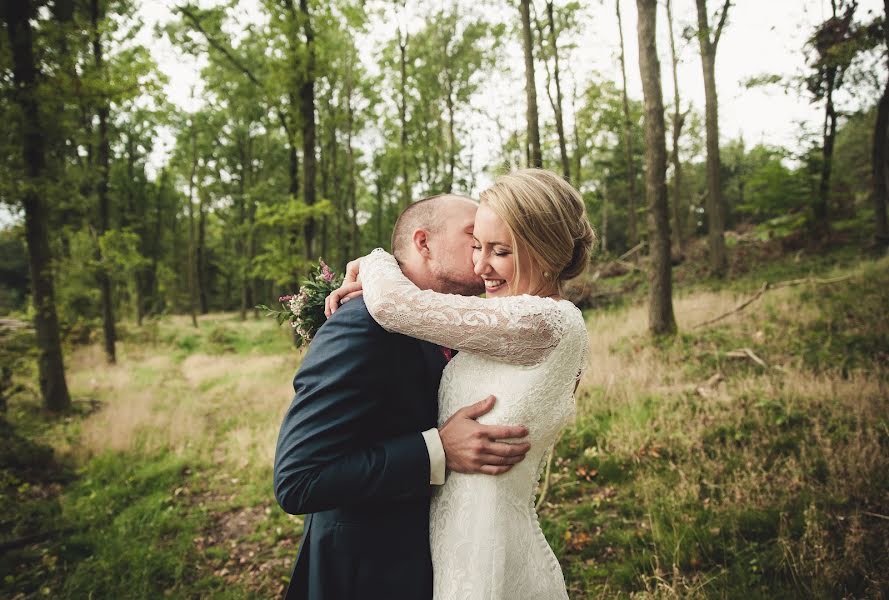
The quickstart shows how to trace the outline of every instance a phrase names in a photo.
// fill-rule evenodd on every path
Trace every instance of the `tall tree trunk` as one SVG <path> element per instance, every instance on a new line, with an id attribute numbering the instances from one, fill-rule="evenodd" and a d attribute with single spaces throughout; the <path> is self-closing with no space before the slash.
<path id="1" fill-rule="evenodd" d="M 28 251 L 35 318 L 36 341 L 38 352 L 38 378 L 44 405 L 50 411 L 67 410 L 71 404 L 65 376 L 58 321 L 55 305 L 51 247 L 49 243 L 47 202 L 42 196 L 46 162 L 44 137 L 37 97 L 37 69 L 35 65 L 30 19 L 35 9 L 29 0 L 3 3 L 0 11 L 5 21 L 13 65 L 14 99 L 22 111 L 21 127 L 22 155 L 27 183 L 22 200 L 25 216 L 25 233 Z"/>
<path id="2" fill-rule="evenodd" d="M 726 0 L 715 33 L 712 38 L 708 20 L 706 0 L 696 0 L 698 25 L 698 34 L 705 87 L 705 112 L 707 160 L 707 187 L 708 239 L 710 259 L 710 269 L 713 276 L 722 277 L 726 275 L 728 264 L 724 235 L 726 212 L 725 204 L 721 183 L 721 164 L 719 144 L 718 113 L 718 101 L 715 78 L 715 57 L 718 44 L 730 4 L 730 0 Z"/>
<path id="3" fill-rule="evenodd" d="M 247 142 L 239 134 L 236 139 L 238 148 L 239 160 L 238 197 L 238 234 L 234 242 L 234 248 L 237 255 L 235 264 L 242 264 L 238 278 L 240 289 L 239 316 L 241 321 L 245 321 L 247 311 L 249 276 L 245 263 L 239 263 L 245 258 L 247 243 L 246 220 L 247 222 L 246 193 L 247 186 L 246 177 L 248 163 Z M 249 126 L 247 135 L 249 138 Z"/>
<path id="4" fill-rule="evenodd" d="M 828 210 L 833 156 L 836 136 L 837 118 L 833 97 L 837 76 L 837 68 L 828 66 L 827 73 L 827 86 L 825 98 L 825 109 L 822 133 L 823 137 L 821 170 L 817 197 L 813 207 L 813 233 L 819 236 L 825 234 L 829 230 Z"/>
<path id="5" fill-rule="evenodd" d="M 279 118 L 287 136 L 288 142 L 289 164 L 289 195 L 292 202 L 296 202 L 299 197 L 300 190 L 296 127 L 297 115 L 302 115 L 302 99 L 293 91 L 297 88 L 296 81 L 288 82 L 288 93 L 289 119 L 283 112 L 279 112 Z M 300 60 L 300 43 L 298 38 L 299 18 L 294 0 L 284 0 L 284 7 L 289 12 L 290 25 L 288 39 L 291 63 L 291 77 L 295 79 L 301 74 L 305 76 L 305 69 Z M 295 254 L 299 252 L 296 246 L 300 233 L 297 225 L 288 226 L 289 250 Z M 302 231 L 304 246 L 302 252 L 306 251 L 305 224 Z M 296 278 L 290 284 L 295 287 Z M 298 91 L 302 91 L 301 85 Z"/>
<path id="6" fill-rule="evenodd" d="M 329 82 L 330 88 L 327 94 L 323 96 L 323 103 L 327 110 L 324 114 L 319 110 L 318 130 L 319 144 L 319 155 L 318 168 L 320 173 L 322 198 L 331 200 L 330 177 L 330 155 L 331 145 L 327 141 L 329 137 L 327 133 L 330 125 L 328 121 L 332 120 L 330 113 L 330 96 L 332 92 L 332 86 Z M 320 257 L 336 266 L 329 253 L 330 231 L 330 216 L 324 215 L 321 221 L 321 246 Z"/>
<path id="7" fill-rule="evenodd" d="M 311 19 L 307 0 L 300 0 L 300 10 L 302 18 L 303 31 L 306 39 L 306 63 L 304 79 L 300 89 L 300 99 L 303 134 L 303 165 L 304 201 L 307 206 L 314 206 L 316 199 L 315 179 L 316 167 L 315 144 L 315 103 L 314 94 L 315 72 L 315 51 L 314 34 L 311 24 Z M 304 227 L 304 233 L 306 257 L 310 262 L 316 260 L 314 248 L 315 220 L 309 216 Z"/>
<path id="8" fill-rule="evenodd" d="M 189 310 L 193 327 L 198 327 L 196 315 L 197 297 L 197 277 L 195 228 L 194 209 L 193 202 L 195 183 L 195 176 L 198 162 L 195 125 L 192 119 L 191 126 L 192 163 L 189 180 L 188 199 L 188 244 L 187 273 L 189 304 Z"/>
<path id="9" fill-rule="evenodd" d="M 447 172 L 442 190 L 447 193 L 452 193 L 455 175 L 456 155 L 455 124 L 455 108 L 450 85 L 450 79 L 448 75 L 448 88 L 446 98 L 446 105 L 448 116 L 448 157 Z"/>
<path id="10" fill-rule="evenodd" d="M 348 194 L 352 218 L 351 245 L 351 257 L 358 257 L 360 250 L 360 234 L 357 211 L 357 188 L 353 142 L 354 117 L 353 102 L 353 87 L 352 66 L 350 61 L 347 72 L 346 86 L 347 120 L 347 138 L 346 142 L 348 178 Z"/>
<path id="11" fill-rule="evenodd" d="M 126 189 L 127 205 L 125 213 L 134 216 L 135 223 L 134 228 L 139 240 L 139 251 L 143 258 L 151 255 L 151 250 L 147 243 L 148 234 L 146 230 L 147 221 L 146 214 L 147 206 L 141 202 L 136 203 L 134 198 L 133 185 L 136 181 L 135 167 L 136 153 L 136 142 L 132 133 L 128 133 L 126 142 L 127 152 L 127 174 L 128 184 Z M 146 289 L 148 278 L 147 266 L 139 265 L 134 270 L 133 276 L 134 281 L 137 327 L 142 327 L 145 311 L 145 304 L 148 293 Z M 120 229 L 124 229 L 131 224 L 128 219 L 120 218 Z"/>
<path id="12" fill-rule="evenodd" d="M 296 138 L 296 133 L 282 116 L 281 121 L 284 126 L 285 132 L 288 142 L 288 179 L 289 183 L 288 192 L 291 198 L 295 199 L 298 197 L 300 188 L 299 173 L 299 161 Z M 298 110 L 295 94 L 289 93 L 288 96 L 292 114 L 296 114 Z"/>
<path id="13" fill-rule="evenodd" d="M 625 163 L 627 174 L 629 237 L 629 245 L 633 248 L 638 242 L 637 204 L 636 191 L 636 176 L 633 155 L 632 132 L 632 122 L 630 117 L 625 60 L 624 39 L 622 25 L 621 0 L 615 0 L 620 43 L 620 60 L 622 79 L 622 99 L 624 119 L 624 139 Z"/>
<path id="14" fill-rule="evenodd" d="M 535 8 L 534 19 L 538 36 L 541 61 L 543 63 L 546 80 L 544 88 L 551 107 L 557 120 L 561 118 L 560 111 L 555 97 L 552 92 L 553 82 L 553 76 L 549 64 L 546 47 L 547 41 L 547 36 L 544 32 L 544 28 L 541 22 L 537 17 Z M 559 141 L 561 144 L 562 140 L 560 137 Z M 557 126 L 557 138 L 558 136 L 558 128 Z M 562 167 L 565 167 L 563 162 Z"/>
<path id="15" fill-rule="evenodd" d="M 576 85 L 572 91 L 572 112 L 574 117 L 573 122 L 573 134 L 575 150 L 574 157 L 575 166 L 574 167 L 574 178 L 573 182 L 575 187 L 579 190 L 582 180 L 581 166 L 582 152 L 579 131 L 577 120 L 576 99 Z"/>
<path id="16" fill-rule="evenodd" d="M 330 102 L 331 98 L 329 95 L 326 100 L 328 113 L 331 117 L 331 124 L 328 131 L 329 137 L 329 150 L 328 159 L 332 182 L 333 212 L 332 218 L 334 226 L 333 236 L 335 241 L 334 246 L 336 253 L 336 259 L 333 263 L 343 267 L 350 258 L 349 243 L 343 232 L 343 223 L 346 198 L 343 197 L 342 182 L 342 175 L 339 164 L 339 150 L 337 128 L 338 113 L 339 108 Z"/>
<path id="17" fill-rule="evenodd" d="M 532 167 L 542 168 L 542 163 L 538 119 L 536 90 L 533 53 L 533 42 L 530 18 L 530 0 L 519 0 L 522 25 L 522 35 L 524 51 L 527 105 L 528 165 Z"/>
<path id="18" fill-rule="evenodd" d="M 608 248 L 608 219 L 609 215 L 608 208 L 608 201 L 607 196 L 603 195 L 602 217 L 601 234 L 601 248 L 603 252 L 607 252 Z"/>
<path id="19" fill-rule="evenodd" d="M 407 123 L 406 116 L 407 108 L 406 79 L 406 67 L 407 63 L 406 50 L 409 39 L 407 32 L 404 33 L 404 39 L 400 36 L 403 34 L 399 28 L 400 73 L 400 100 L 399 107 L 400 129 L 400 144 L 399 163 L 401 174 L 401 209 L 404 210 L 410 204 L 410 188 L 407 170 Z"/>
<path id="20" fill-rule="evenodd" d="M 672 281 L 670 253 L 670 233 L 667 200 L 666 171 L 667 164 L 664 113 L 659 63 L 656 44 L 656 30 L 657 0 L 637 0 L 638 16 L 638 35 L 640 70 L 643 86 L 645 110 L 646 174 L 646 194 L 649 212 L 648 219 L 651 264 L 649 274 L 649 330 L 653 335 L 669 334 L 677 331 L 672 302 Z"/>
<path id="21" fill-rule="evenodd" d="M 684 124 L 685 116 L 680 109 L 681 104 L 678 80 L 678 58 L 676 50 L 673 27 L 672 0 L 666 0 L 666 8 L 671 54 L 671 59 L 674 95 L 674 109 L 672 117 L 672 149 L 671 156 L 673 167 L 673 189 L 672 208 L 674 225 L 673 226 L 673 237 L 675 238 L 679 256 L 683 255 L 685 250 L 684 229 L 681 210 L 681 185 L 682 167 L 679 152 L 680 148 L 679 141 Z"/>
<path id="22" fill-rule="evenodd" d="M 557 40 L 557 33 L 555 25 L 553 2 L 548 0 L 546 7 L 550 37 L 550 42 L 553 55 L 553 75 L 556 91 L 556 101 L 554 107 L 556 126 L 559 143 L 561 164 L 563 177 L 567 180 L 571 180 L 570 164 L 567 150 L 567 146 L 563 118 L 563 98 L 561 89 L 559 59 Z"/>
<path id="23" fill-rule="evenodd" d="M 385 247 L 384 244 L 382 231 L 384 211 L 384 195 L 382 187 L 380 172 L 378 170 L 375 180 L 376 204 L 376 247 Z"/>
<path id="24" fill-rule="evenodd" d="M 244 287 L 247 295 L 247 306 L 253 306 L 254 319 L 260 319 L 260 312 L 256 305 L 260 296 L 261 282 L 252 276 L 253 268 L 253 261 L 256 255 L 255 220 L 257 208 L 257 203 L 252 194 L 248 194 L 246 210 L 247 214 L 246 247 L 246 270 L 245 274 L 248 284 Z M 252 163 L 253 149 L 252 141 L 248 137 L 248 167 L 247 171 L 248 181 L 248 189 L 254 185 L 255 175 Z"/>
<path id="25" fill-rule="evenodd" d="M 155 221 L 151 260 L 151 265 L 148 271 L 147 295 L 151 302 L 150 307 L 146 307 L 147 314 L 154 314 L 158 307 L 158 270 L 161 258 L 162 248 L 163 223 L 162 219 L 163 215 L 163 197 L 167 183 L 168 172 L 165 168 L 161 170 L 155 198 Z"/>
<path id="26" fill-rule="evenodd" d="M 455 112 L 454 87 L 451 60 L 448 46 L 451 40 L 456 39 L 457 35 L 456 27 L 457 23 L 456 13 L 446 20 L 449 25 L 448 31 L 442 36 L 443 44 L 441 51 L 445 61 L 443 72 L 445 87 L 445 100 L 447 116 L 447 157 L 446 170 L 442 187 L 442 192 L 451 193 L 454 186 L 457 155 L 457 148 L 455 130 Z"/>
<path id="27" fill-rule="evenodd" d="M 97 152 L 97 162 L 98 180 L 97 189 L 98 211 L 98 222 L 97 233 L 100 241 L 109 228 L 110 201 L 108 193 L 110 160 L 110 146 L 108 128 L 109 107 L 106 100 L 100 98 L 97 113 L 99 124 L 99 136 Z M 116 334 L 114 317 L 111 278 L 99 245 L 97 250 L 99 262 L 98 281 L 99 279 L 104 345 L 107 361 L 113 365 L 116 361 Z M 99 0 L 91 0 L 91 19 L 93 38 L 92 43 L 95 67 L 101 78 L 103 67 L 103 54 L 99 22 L 105 17 L 100 11 Z"/>
<path id="28" fill-rule="evenodd" d="M 889 77 L 878 105 L 877 117 L 874 132 L 872 151 L 873 188 L 872 194 L 875 216 L 875 242 L 882 246 L 889 246 L 889 224 L 887 224 L 887 196 L 889 196 L 889 156 L 887 156 L 887 146 L 889 146 Z M 889 0 L 884 0 L 884 21 L 885 49 L 888 64 L 889 62 Z"/>
<path id="29" fill-rule="evenodd" d="M 198 214 L 198 230 L 196 252 L 197 280 L 200 311 L 202 315 L 206 315 L 209 311 L 207 291 L 208 284 L 207 279 L 206 236 L 206 190 L 201 190 L 198 195 L 199 199 Z"/>

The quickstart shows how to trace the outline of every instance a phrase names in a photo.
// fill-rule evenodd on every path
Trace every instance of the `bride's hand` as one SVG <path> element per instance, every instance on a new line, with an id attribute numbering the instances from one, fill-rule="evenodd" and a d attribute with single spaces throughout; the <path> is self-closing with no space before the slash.
<path id="1" fill-rule="evenodd" d="M 360 264 L 361 258 L 348 262 L 342 285 L 336 290 L 329 294 L 325 300 L 325 315 L 328 319 L 337 309 L 342 304 L 353 298 L 363 294 L 363 287 L 360 281 Z"/>

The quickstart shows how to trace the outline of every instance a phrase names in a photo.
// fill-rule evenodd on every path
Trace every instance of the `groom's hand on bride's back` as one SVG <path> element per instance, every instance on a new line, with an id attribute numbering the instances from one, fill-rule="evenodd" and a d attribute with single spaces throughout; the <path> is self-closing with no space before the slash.
<path id="1" fill-rule="evenodd" d="M 520 443 L 501 441 L 527 436 L 528 430 L 522 426 L 483 425 L 477 422 L 478 418 L 492 409 L 495 402 L 494 396 L 490 396 L 484 400 L 463 408 L 452 415 L 438 430 L 445 453 L 447 469 L 462 473 L 481 473 L 495 475 L 506 472 L 523 459 L 531 446 L 525 442 Z"/>

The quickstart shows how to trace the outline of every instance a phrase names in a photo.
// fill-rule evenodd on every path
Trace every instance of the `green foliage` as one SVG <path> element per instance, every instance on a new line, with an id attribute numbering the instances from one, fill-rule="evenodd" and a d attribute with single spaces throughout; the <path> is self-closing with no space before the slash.
<path id="1" fill-rule="evenodd" d="M 785 158 L 781 150 L 762 146 L 757 146 L 741 155 L 733 165 L 733 178 L 729 182 L 729 187 L 736 186 L 737 200 L 732 208 L 740 215 L 756 222 L 785 216 L 806 204 L 809 192 L 808 182 L 784 164 Z"/>
<path id="2" fill-rule="evenodd" d="M 68 251 L 58 262 L 57 272 L 65 275 L 56 278 L 56 304 L 62 330 L 74 334 L 74 338 L 80 341 L 89 341 L 91 331 L 97 327 L 100 319 L 100 302 L 97 281 L 96 241 L 91 232 L 85 229 L 69 231 L 67 239 Z"/>
<path id="3" fill-rule="evenodd" d="M 580 168 L 583 175 L 579 188 L 587 199 L 589 212 L 592 220 L 603 228 L 607 211 L 607 228 L 608 250 L 619 254 L 629 249 L 628 226 L 629 221 L 630 191 L 626 154 L 626 139 L 621 90 L 614 83 L 595 78 L 582 93 L 577 111 L 578 136 L 582 146 L 576 150 L 580 153 Z M 633 171 L 635 175 L 635 204 L 640 224 L 645 213 L 643 170 L 644 150 L 644 138 L 642 126 L 642 103 L 629 98 L 630 125 Z M 643 232 L 645 228 L 640 226 L 639 231 Z"/>
<path id="4" fill-rule="evenodd" d="M 26 323 L 16 320 L 11 320 L 6 322 L 0 322 L 0 415 L 4 414 L 8 402 L 11 397 L 26 390 L 24 384 L 32 374 L 32 366 L 37 353 L 36 342 L 33 329 Z"/>
<path id="5" fill-rule="evenodd" d="M 25 306 L 25 299 L 29 288 L 30 278 L 26 248 L 22 239 L 22 231 L 18 228 L 5 228 L 0 230 L 0 314 L 7 314 L 23 310 Z"/>
<path id="6" fill-rule="evenodd" d="M 812 287 L 803 290 L 800 300 L 804 303 L 817 303 L 821 308 L 819 317 L 793 329 L 793 334 L 780 340 L 790 353 L 801 358 L 805 365 L 816 372 L 838 370 L 846 377 L 857 370 L 870 368 L 873 360 L 889 356 L 889 325 L 885 316 L 885 309 L 889 304 L 889 279 L 886 272 L 877 267 L 870 267 L 861 279 L 852 286 L 839 284 L 834 286 Z"/>

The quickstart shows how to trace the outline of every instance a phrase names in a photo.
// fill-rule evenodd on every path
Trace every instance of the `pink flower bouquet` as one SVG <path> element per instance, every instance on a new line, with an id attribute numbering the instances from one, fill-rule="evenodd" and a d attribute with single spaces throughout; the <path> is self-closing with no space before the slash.
<path id="1" fill-rule="evenodd" d="M 288 320 L 297 335 L 297 347 L 308 344 L 326 320 L 324 309 L 325 299 L 331 292 L 340 287 L 342 280 L 342 276 L 337 276 L 324 261 L 320 260 L 318 266 L 314 267 L 309 276 L 301 282 L 299 292 L 294 295 L 286 295 L 279 298 L 283 310 L 275 310 L 265 305 L 256 306 L 265 311 L 267 316 L 274 316 L 277 320 L 279 325 Z"/>

